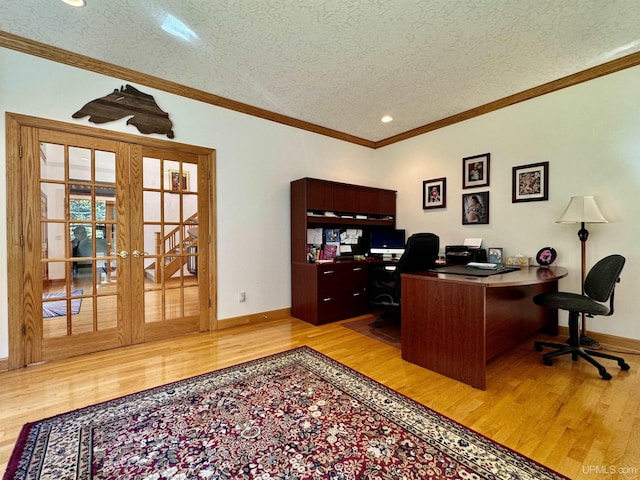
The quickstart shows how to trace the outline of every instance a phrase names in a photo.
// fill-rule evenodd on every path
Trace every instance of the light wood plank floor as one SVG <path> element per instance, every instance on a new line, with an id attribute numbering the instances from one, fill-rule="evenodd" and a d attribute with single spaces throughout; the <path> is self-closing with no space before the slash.
<path id="1" fill-rule="evenodd" d="M 402 360 L 399 350 L 344 327 L 341 322 L 318 327 L 290 318 L 135 346 L 37 365 L 14 371 L 0 373 L 0 471 L 4 471 L 15 441 L 23 424 L 92 404 L 302 345 L 307 345 L 361 372 L 423 404 L 573 479 L 597 479 L 640 478 L 640 359 L 634 355 L 624 355 L 632 370 L 622 373 L 614 362 L 606 362 L 613 379 L 609 382 L 601 380 L 595 369 L 582 361 L 573 363 L 569 358 L 556 361 L 554 367 L 544 367 L 530 340 L 492 361 L 488 369 L 488 389 L 480 391 Z"/>

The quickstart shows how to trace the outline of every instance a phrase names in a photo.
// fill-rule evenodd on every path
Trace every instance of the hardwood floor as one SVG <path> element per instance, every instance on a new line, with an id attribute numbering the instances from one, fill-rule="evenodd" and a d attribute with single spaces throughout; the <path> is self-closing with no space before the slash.
<path id="1" fill-rule="evenodd" d="M 22 424 L 163 384 L 303 345 L 307 345 L 337 360 L 492 439 L 517 451 L 573 479 L 606 479 L 639 478 L 640 466 L 640 360 L 637 355 L 624 354 L 632 370 L 621 372 L 614 361 L 605 363 L 613 378 L 610 382 L 601 380 L 596 370 L 585 362 L 573 362 L 568 358 L 557 360 L 553 367 L 544 367 L 530 340 L 490 362 L 488 370 L 487 390 L 481 391 L 403 361 L 398 349 L 344 327 L 341 322 L 316 327 L 298 320 L 289 318 L 127 347 L 0 373 L 0 471 L 4 471 Z"/>

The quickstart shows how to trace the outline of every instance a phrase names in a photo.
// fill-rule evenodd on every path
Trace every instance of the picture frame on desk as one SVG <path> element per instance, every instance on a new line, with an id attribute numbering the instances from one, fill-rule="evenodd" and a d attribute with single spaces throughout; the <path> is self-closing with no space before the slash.
<path id="1" fill-rule="evenodd" d="M 478 155 L 463 158 L 463 189 L 475 188 L 478 187 L 489 186 L 490 164 L 490 153 L 486 153 Z"/>
<path id="2" fill-rule="evenodd" d="M 429 209 L 446 208 L 446 178 L 442 178 L 432 179 L 423 181 L 423 209 Z"/>
<path id="3" fill-rule="evenodd" d="M 498 247 L 492 247 L 488 248 L 488 262 L 492 263 L 496 263 L 500 264 L 504 263 L 503 260 L 503 249 Z"/>
<path id="4" fill-rule="evenodd" d="M 512 203 L 538 201 L 544 201 L 548 200 L 549 173 L 549 162 L 542 162 L 538 163 L 512 167 Z"/>
<path id="5" fill-rule="evenodd" d="M 489 224 L 489 191 L 485 191 L 483 192 L 479 192 L 464 194 L 462 194 L 462 225 Z"/>

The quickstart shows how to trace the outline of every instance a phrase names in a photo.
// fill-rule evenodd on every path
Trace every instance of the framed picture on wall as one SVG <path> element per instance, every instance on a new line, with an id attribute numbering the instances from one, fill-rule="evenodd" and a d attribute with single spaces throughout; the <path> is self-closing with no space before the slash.
<path id="1" fill-rule="evenodd" d="M 180 177 L 180 170 L 169 170 L 170 190 L 173 191 L 189 191 L 189 172 L 183 171 L 182 173 L 182 177 Z"/>
<path id="2" fill-rule="evenodd" d="M 549 162 L 540 162 L 542 163 L 531 164 L 513 167 L 512 172 L 512 203 L 521 202 L 540 201 L 544 201 L 548 200 L 549 168 Z"/>
<path id="3" fill-rule="evenodd" d="M 423 209 L 429 209 L 442 208 L 446 207 L 446 178 L 441 178 L 423 181 Z"/>
<path id="4" fill-rule="evenodd" d="M 479 224 L 489 224 L 489 191 L 480 192 L 465 194 L 462 195 L 462 225 Z"/>
<path id="5" fill-rule="evenodd" d="M 479 187 L 485 186 L 489 186 L 490 153 L 487 153 L 463 158 L 463 189 Z"/>

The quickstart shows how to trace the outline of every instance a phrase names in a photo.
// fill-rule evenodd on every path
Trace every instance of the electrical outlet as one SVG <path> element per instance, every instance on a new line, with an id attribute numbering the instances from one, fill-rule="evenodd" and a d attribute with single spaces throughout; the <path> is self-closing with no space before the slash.
<path id="1" fill-rule="evenodd" d="M 238 295 L 238 300 L 240 303 L 245 302 L 246 298 L 246 293 L 244 291 L 240 291 Z"/>

